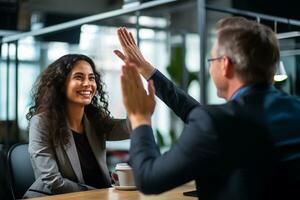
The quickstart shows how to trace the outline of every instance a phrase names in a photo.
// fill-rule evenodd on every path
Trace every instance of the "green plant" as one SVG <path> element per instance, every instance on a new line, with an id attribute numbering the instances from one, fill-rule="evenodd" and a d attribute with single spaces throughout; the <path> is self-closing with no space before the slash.
<path id="1" fill-rule="evenodd" d="M 183 86 L 183 67 L 185 66 L 183 58 L 184 58 L 184 50 L 182 45 L 176 45 L 178 46 L 173 46 L 171 50 L 171 57 L 169 66 L 167 66 L 167 71 L 173 81 L 182 88 Z M 174 123 L 179 123 L 179 121 L 175 114 L 171 112 L 170 128 L 169 135 L 170 140 L 172 145 L 176 142 L 178 138 L 176 132 Z M 161 149 L 165 149 L 163 148 L 168 147 L 160 130 L 156 129 L 156 134 L 157 144 L 160 148 Z M 190 84 L 193 81 L 198 79 L 197 74 L 198 76 L 198 72 L 191 72 L 187 71 L 188 75 L 187 89 Z"/>
<path id="2" fill-rule="evenodd" d="M 164 139 L 161 133 L 157 128 L 156 130 L 156 134 L 157 144 L 159 147 L 163 147 L 166 146 Z"/>
<path id="3" fill-rule="evenodd" d="M 159 129 L 156 129 L 155 132 L 156 137 L 156 141 L 157 145 L 161 148 L 168 147 L 168 145 L 167 145 L 161 132 Z M 169 132 L 169 136 L 171 140 L 171 145 L 172 145 L 177 141 L 177 137 L 175 132 L 171 129 Z"/>
<path id="4" fill-rule="evenodd" d="M 185 66 L 183 58 L 184 58 L 183 51 L 183 49 L 184 47 L 177 45 L 179 46 L 172 47 L 170 64 L 169 65 L 167 68 L 167 72 L 168 72 L 171 78 L 177 85 L 182 86 L 183 80 L 183 67 Z M 187 71 L 188 75 L 188 82 L 187 89 L 188 87 L 192 81 L 197 80 L 198 78 L 197 76 L 198 72 L 191 72 Z"/>

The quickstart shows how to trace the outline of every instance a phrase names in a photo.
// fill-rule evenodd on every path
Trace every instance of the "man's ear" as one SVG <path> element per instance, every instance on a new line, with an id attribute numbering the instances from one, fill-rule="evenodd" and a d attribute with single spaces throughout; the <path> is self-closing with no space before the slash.
<path id="1" fill-rule="evenodd" d="M 234 66 L 231 61 L 228 57 L 224 57 L 223 62 L 222 69 L 222 73 L 224 77 L 229 78 L 233 77 L 234 71 Z"/>

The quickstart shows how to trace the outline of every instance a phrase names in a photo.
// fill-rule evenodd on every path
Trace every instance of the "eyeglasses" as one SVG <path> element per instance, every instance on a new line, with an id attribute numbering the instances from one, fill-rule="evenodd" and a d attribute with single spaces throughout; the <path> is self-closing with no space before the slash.
<path id="1" fill-rule="evenodd" d="M 213 58 L 209 58 L 208 57 L 207 62 L 210 62 L 223 59 L 227 58 L 232 64 L 236 64 L 237 63 L 230 58 L 226 56 L 218 56 L 220 57 Z"/>
<path id="2" fill-rule="evenodd" d="M 207 62 L 210 62 L 223 59 L 225 57 L 223 56 L 218 56 L 220 57 L 213 58 L 209 58 L 208 57 Z"/>

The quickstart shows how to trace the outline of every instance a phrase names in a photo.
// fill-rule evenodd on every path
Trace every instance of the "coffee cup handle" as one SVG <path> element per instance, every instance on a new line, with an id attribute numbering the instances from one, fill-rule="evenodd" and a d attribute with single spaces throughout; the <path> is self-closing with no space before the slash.
<path id="1" fill-rule="evenodd" d="M 119 186 L 119 181 L 118 176 L 116 172 L 112 172 L 111 175 L 111 177 L 114 182 L 116 186 Z"/>

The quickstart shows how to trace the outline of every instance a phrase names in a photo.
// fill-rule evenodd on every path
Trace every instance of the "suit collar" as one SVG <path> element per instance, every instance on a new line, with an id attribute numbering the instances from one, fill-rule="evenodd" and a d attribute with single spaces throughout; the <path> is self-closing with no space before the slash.
<path id="1" fill-rule="evenodd" d="M 69 142 L 67 145 L 64 145 L 65 150 L 70 162 L 74 172 L 77 178 L 80 183 L 84 183 L 83 175 L 82 172 L 79 158 L 76 147 L 72 132 L 69 128 L 68 130 L 68 134 Z"/>
<path id="2" fill-rule="evenodd" d="M 81 183 L 85 183 L 83 177 L 81 166 L 77 150 L 75 142 L 72 131 L 70 128 L 68 130 L 68 134 L 69 142 L 68 144 L 64 146 L 66 153 L 69 159 L 74 172 L 80 184 Z M 89 122 L 86 116 L 86 115 L 83 116 L 84 130 L 85 134 L 90 135 L 92 135 L 91 132 L 89 125 Z M 68 128 L 69 126 L 70 127 L 69 123 L 67 121 Z M 89 143 L 91 143 L 90 141 L 89 139 Z M 94 153 L 94 150 L 93 151 Z"/>
<path id="3" fill-rule="evenodd" d="M 103 163 L 103 161 L 101 158 L 106 157 L 105 144 L 105 138 L 100 139 L 97 137 L 101 137 L 96 134 L 96 130 L 93 130 L 91 125 L 90 122 L 86 116 L 84 116 L 84 127 L 87 138 L 92 150 L 94 154 L 98 164 L 103 172 L 108 171 L 106 163 L 107 162 Z M 105 173 L 104 174 L 107 182 L 110 183 L 110 179 L 109 174 Z M 102 141 L 103 143 L 100 142 Z M 100 155 L 103 154 L 105 155 Z M 95 127 L 94 125 L 93 127 Z"/>
<path id="4" fill-rule="evenodd" d="M 94 154 L 96 158 L 97 162 L 101 169 L 101 171 L 106 171 L 103 169 L 107 168 L 106 163 L 101 162 L 101 157 L 106 156 L 104 155 L 100 155 L 101 153 L 106 154 L 106 151 L 102 149 L 106 147 L 99 141 L 101 141 L 98 137 L 93 131 L 92 127 L 86 115 L 84 115 L 83 118 L 85 134 L 86 134 L 88 141 Z M 80 162 L 73 135 L 71 130 L 69 128 L 68 132 L 69 136 L 69 142 L 68 144 L 64 146 L 72 167 L 77 178 L 80 183 L 84 183 L 84 181 L 81 167 Z M 104 173 L 105 177 L 110 184 L 110 178 L 108 174 Z"/>
<path id="5" fill-rule="evenodd" d="M 98 136 L 94 133 L 93 135 L 93 131 L 90 123 L 86 116 L 84 116 L 84 127 L 87 138 L 93 152 L 96 157 L 96 159 L 98 162 L 99 164 L 99 158 L 97 156 L 98 152 L 100 152 L 102 151 L 101 148 L 102 145 L 98 142 L 100 140 L 96 137 Z"/>

